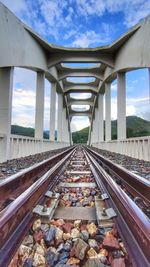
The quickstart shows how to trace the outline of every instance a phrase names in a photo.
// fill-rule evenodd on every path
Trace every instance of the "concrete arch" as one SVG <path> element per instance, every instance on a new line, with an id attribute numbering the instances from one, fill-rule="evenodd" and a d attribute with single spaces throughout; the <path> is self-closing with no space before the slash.
<path id="1" fill-rule="evenodd" d="M 69 69 L 71 70 L 62 70 L 61 73 L 60 71 L 58 76 L 59 78 L 57 79 L 62 80 L 68 77 L 95 77 L 96 79 L 103 80 L 103 76 L 99 73 L 97 72 L 99 71 L 92 70 L 94 71 L 87 70 L 89 69 L 81 70 L 82 69 L 77 70 L 73 70 Z"/>
<path id="2" fill-rule="evenodd" d="M 87 51 L 83 51 L 79 49 L 78 50 L 74 49 L 70 49 L 70 51 L 66 48 L 67 49 L 62 49 L 57 52 L 57 51 L 49 56 L 48 62 L 48 66 L 49 68 L 60 63 L 66 62 L 69 63 L 102 63 L 108 66 L 113 67 L 114 63 L 113 60 L 113 56 L 110 52 L 110 54 L 108 54 L 105 52 L 98 51 L 94 51 L 94 49 L 87 49 Z M 90 56 L 89 54 L 90 51 Z"/>
<path id="3" fill-rule="evenodd" d="M 47 69 L 47 62 L 46 55 L 44 50 L 41 46 L 31 35 L 23 26 L 23 23 L 22 23 L 4 6 L 0 3 L 0 31 L 1 35 L 0 50 L 0 67 L 9 67 L 13 66 L 24 67 L 30 68 L 36 70 L 41 70 L 46 71 Z"/>
<path id="4" fill-rule="evenodd" d="M 94 106 L 94 102 L 92 101 L 87 101 L 89 100 L 83 101 L 85 100 L 79 100 L 77 101 L 71 100 L 67 102 L 68 107 L 72 105 L 89 105 L 93 107 Z"/>

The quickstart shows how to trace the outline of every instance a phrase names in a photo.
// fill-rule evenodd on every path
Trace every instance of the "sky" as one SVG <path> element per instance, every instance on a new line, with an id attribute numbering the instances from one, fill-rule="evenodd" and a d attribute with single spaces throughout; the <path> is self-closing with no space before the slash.
<path id="1" fill-rule="evenodd" d="M 50 43 L 68 47 L 93 47 L 106 45 L 111 43 L 118 38 L 133 26 L 145 17 L 149 15 L 150 11 L 150 1 L 142 0 L 83 0 L 10 0 L 0 0 L 5 5 L 22 21 L 29 26 L 35 31 L 44 39 Z M 13 98 L 13 106 L 12 123 L 24 126 L 34 127 L 36 74 L 33 72 L 25 69 L 15 68 Z M 150 121 L 149 83 L 148 80 L 148 73 L 147 69 L 145 69 L 126 73 L 126 82 L 127 92 L 126 96 L 127 104 L 127 115 L 137 115 Z M 45 99 L 44 122 L 44 128 L 48 129 L 49 127 L 50 87 L 52 86 L 45 80 Z M 111 107 L 112 119 L 116 119 L 117 113 L 116 105 L 117 85 L 116 81 L 113 81 L 111 88 Z M 74 131 L 86 127 L 89 123 L 88 118 L 77 117 L 72 120 L 72 130 Z"/>

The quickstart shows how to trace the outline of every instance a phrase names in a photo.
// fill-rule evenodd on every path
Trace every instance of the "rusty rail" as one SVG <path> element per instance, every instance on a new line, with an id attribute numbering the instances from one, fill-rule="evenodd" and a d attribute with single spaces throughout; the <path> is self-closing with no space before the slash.
<path id="1" fill-rule="evenodd" d="M 35 215 L 31 214 L 33 209 L 37 203 L 42 203 L 44 199 L 44 194 L 47 190 L 52 188 L 57 181 L 58 177 L 56 175 L 68 160 L 75 149 L 69 153 L 54 166 L 46 173 L 33 184 L 15 200 L 7 207 L 2 211 L 0 213 L 0 266 L 6 267 L 15 253 L 22 240 L 33 220 Z"/>
<path id="2" fill-rule="evenodd" d="M 106 171 L 99 165 L 91 154 L 86 150 L 85 152 L 89 161 L 92 170 L 97 182 L 98 186 L 103 193 L 107 193 L 109 195 L 109 199 L 105 201 L 109 207 L 113 207 L 117 214 L 115 221 L 117 223 L 117 227 L 120 235 L 125 243 L 132 261 L 134 267 L 142 267 L 140 266 L 149 267 L 150 265 L 150 255 L 149 251 L 150 243 L 150 221 L 141 210 L 131 199 L 114 181 Z"/>
<path id="3" fill-rule="evenodd" d="M 69 153 L 72 151 L 73 147 L 70 148 L 52 157 L 21 171 L 18 173 L 7 178 L 2 182 L 0 184 L 0 210 L 1 210 L 15 199 L 33 183 L 36 181 L 46 172 L 53 166 Z"/>
<path id="4" fill-rule="evenodd" d="M 126 169 L 114 163 L 108 159 L 107 159 L 91 149 L 87 147 L 85 149 L 91 154 L 102 167 L 110 173 L 115 175 L 116 178 L 118 178 L 131 194 L 132 195 L 135 197 L 137 196 L 144 200 L 147 204 L 148 207 L 150 204 L 150 182 L 145 179 L 144 178 L 132 173 Z"/>

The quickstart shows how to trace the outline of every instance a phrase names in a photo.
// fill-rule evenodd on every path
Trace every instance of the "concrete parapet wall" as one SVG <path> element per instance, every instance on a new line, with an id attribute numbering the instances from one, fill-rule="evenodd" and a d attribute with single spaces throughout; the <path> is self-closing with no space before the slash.
<path id="1" fill-rule="evenodd" d="M 10 148 L 9 153 L 7 159 L 3 148 L 5 147 L 5 137 L 4 135 L 0 135 L 0 162 L 2 162 L 6 160 L 15 159 L 13 158 L 18 158 L 31 155 L 52 150 L 64 148 L 70 146 L 70 144 L 66 142 L 59 142 L 55 141 L 55 142 L 45 139 L 43 140 L 29 137 L 16 135 L 11 135 L 10 140 Z"/>
<path id="2" fill-rule="evenodd" d="M 112 152 L 119 153 L 125 155 L 142 160 L 149 161 L 150 161 L 150 136 L 148 136 L 144 137 L 132 138 L 121 140 L 115 140 L 107 142 L 92 143 L 92 146 L 100 149 L 107 150 Z"/>

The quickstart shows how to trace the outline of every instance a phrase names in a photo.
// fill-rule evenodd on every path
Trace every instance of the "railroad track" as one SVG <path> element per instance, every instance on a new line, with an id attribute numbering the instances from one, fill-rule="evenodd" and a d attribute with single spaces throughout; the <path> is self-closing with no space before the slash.
<path id="1" fill-rule="evenodd" d="M 70 148 L 50 158 L 43 161 L 42 162 L 23 170 L 18 173 L 7 178 L 0 183 L 0 211 L 3 209 L 12 202 L 22 193 L 31 185 L 35 182 L 45 173 L 58 162 L 64 157 L 71 151 L 72 151 L 72 148 Z"/>
<path id="2" fill-rule="evenodd" d="M 86 151 L 92 155 L 101 167 L 105 169 L 107 173 L 111 175 L 113 177 L 117 184 L 118 184 L 130 194 L 130 196 L 133 200 L 143 211 L 150 219 L 150 182 L 144 178 L 137 175 L 131 172 L 117 164 L 114 163 L 108 159 L 107 159 L 91 149 L 87 147 L 86 146 Z"/>
<path id="3" fill-rule="evenodd" d="M 150 257 L 149 253 L 150 241 L 150 222 L 143 212 L 100 165 L 93 156 L 86 148 L 77 147 L 65 153 L 67 154 L 62 158 L 41 177 L 24 192 L 20 195 L 3 210 L 0 212 L 0 267 L 29 266 L 55 266 L 59 267 L 68 266 L 82 266 L 87 267 L 94 266 L 131 267 L 146 267 L 150 266 Z"/>

